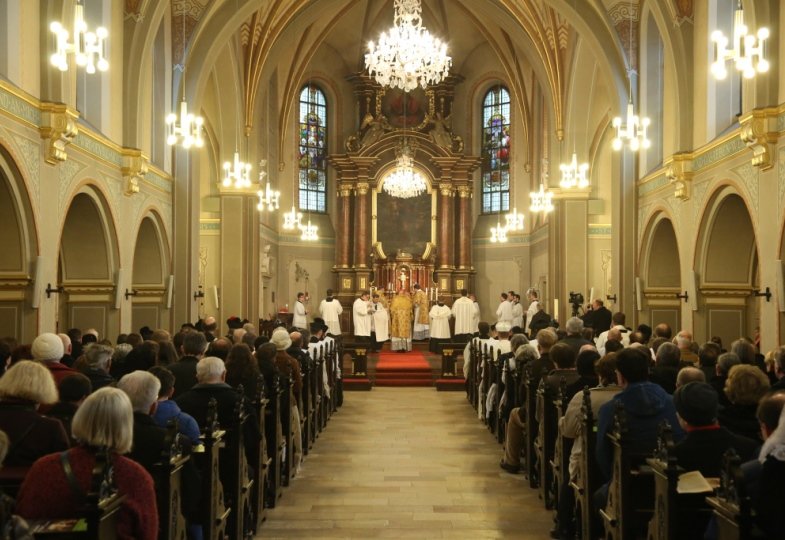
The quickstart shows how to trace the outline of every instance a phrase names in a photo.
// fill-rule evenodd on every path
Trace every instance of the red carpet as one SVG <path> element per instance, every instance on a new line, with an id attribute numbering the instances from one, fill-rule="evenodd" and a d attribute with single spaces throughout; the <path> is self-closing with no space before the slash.
<path id="1" fill-rule="evenodd" d="M 433 385 L 433 377 L 430 365 L 425 359 L 422 353 L 418 351 L 412 351 L 404 354 L 388 352 L 381 352 L 376 366 L 375 381 L 375 386 L 424 386 L 429 387 Z"/>

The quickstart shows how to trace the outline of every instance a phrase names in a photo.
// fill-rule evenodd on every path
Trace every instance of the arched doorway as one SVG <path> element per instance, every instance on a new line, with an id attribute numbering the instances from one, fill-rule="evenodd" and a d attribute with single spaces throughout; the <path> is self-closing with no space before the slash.
<path id="1" fill-rule="evenodd" d="M 681 280 L 681 266 L 677 239 L 671 219 L 663 213 L 658 213 L 650 221 L 644 240 L 639 272 L 642 282 L 642 302 L 640 319 L 652 325 L 666 323 L 675 329 L 681 328 L 681 300 L 676 295 L 682 293 Z"/>
<path id="2" fill-rule="evenodd" d="M 136 331 L 145 325 L 151 328 L 167 328 L 169 324 L 168 318 L 167 295 L 170 270 L 166 237 L 159 218 L 156 214 L 150 213 L 141 221 L 137 235 L 134 252 L 132 286 L 135 293 L 132 306 L 132 329 Z"/>
<path id="3" fill-rule="evenodd" d="M 726 347 L 735 339 L 750 335 L 759 322 L 759 299 L 752 296 L 752 291 L 758 288 L 759 278 L 756 234 L 745 202 L 731 186 L 724 186 L 711 198 L 702 217 L 696 252 L 696 269 L 699 275 L 699 286 L 702 308 L 697 312 L 695 318 L 695 338 L 702 342 L 714 336 L 719 336 Z"/>
<path id="4" fill-rule="evenodd" d="M 72 200 L 67 212 L 61 235 L 58 270 L 59 274 L 59 285 L 64 288 L 64 294 L 59 295 L 59 328 L 63 330 L 70 328 L 96 328 L 101 339 L 108 337 L 113 340 L 119 329 L 119 310 L 116 305 L 116 291 L 115 287 L 119 259 L 115 232 L 106 202 L 98 191 L 86 185 Z"/>
<path id="5" fill-rule="evenodd" d="M 5 150 L 0 145 L 0 229 L 3 239 L 2 256 L 0 256 L 0 288 L 2 292 L 0 299 L 0 337 L 13 337 L 21 342 L 30 342 L 37 334 L 37 320 L 35 311 L 32 307 L 34 261 L 38 254 L 38 245 L 31 205 L 21 173 Z"/>

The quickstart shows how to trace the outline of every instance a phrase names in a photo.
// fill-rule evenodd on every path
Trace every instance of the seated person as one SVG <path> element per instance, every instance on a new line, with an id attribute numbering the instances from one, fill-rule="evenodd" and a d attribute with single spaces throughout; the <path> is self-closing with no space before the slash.
<path id="1" fill-rule="evenodd" d="M 596 366 L 600 358 L 599 352 L 592 348 L 580 351 L 576 358 L 576 368 L 579 378 L 573 382 L 567 385 L 566 390 L 569 401 L 578 393 L 582 392 L 585 387 L 593 388 L 598 386 L 599 380 Z"/>
<path id="2" fill-rule="evenodd" d="M 785 527 L 785 514 L 782 510 L 782 487 L 785 483 L 785 406 L 785 392 L 778 391 L 766 395 L 762 398 L 757 411 L 763 437 L 765 440 L 758 459 L 751 468 L 751 463 L 744 464 L 745 478 L 751 473 L 758 480 L 750 494 L 756 516 L 756 523 L 763 533 L 765 538 L 781 538 Z"/>
<path id="3" fill-rule="evenodd" d="M 21 487 L 17 501 L 16 512 L 25 519 L 69 519 L 82 517 L 81 513 L 90 487 L 95 459 L 95 448 L 108 447 L 113 468 L 113 478 L 119 494 L 124 496 L 118 520 L 117 537 L 126 540 L 156 540 L 158 536 L 158 518 L 153 481 L 148 472 L 139 464 L 121 455 L 131 451 L 133 418 L 131 402 L 125 393 L 115 388 L 105 387 L 91 394 L 79 408 L 73 420 L 73 433 L 80 445 L 61 453 L 54 453 L 41 458 L 34 463 Z M 75 484 L 70 483 L 63 471 L 63 459 L 69 464 L 74 476 Z"/>
<path id="4" fill-rule="evenodd" d="M 554 363 L 556 368 L 549 372 L 544 378 L 547 395 L 554 397 L 558 395 L 561 379 L 564 378 L 567 385 L 570 385 L 578 380 L 580 376 L 575 368 L 575 362 L 576 356 L 572 347 L 566 343 L 558 342 L 550 349 L 550 358 Z M 538 422 L 542 420 L 543 411 L 539 410 L 540 401 L 538 400 L 537 418 Z M 568 395 L 567 400 L 571 399 L 573 395 Z M 546 398 L 549 402 L 551 398 Z"/>
<path id="5" fill-rule="evenodd" d="M 623 405 L 627 420 L 627 429 L 626 436 L 631 454 L 641 456 L 650 454 L 656 446 L 660 422 L 665 419 L 673 428 L 674 441 L 679 442 L 685 434 L 679 425 L 672 399 L 660 386 L 648 380 L 650 358 L 642 351 L 628 348 L 617 353 L 617 381 L 622 390 L 600 408 L 597 417 L 597 434 L 596 455 L 599 468 L 606 483 L 598 489 L 594 496 L 596 508 L 604 508 L 607 502 L 607 496 L 614 456 L 614 448 L 607 435 L 613 431 L 614 415 L 617 401 Z"/>
<path id="6" fill-rule="evenodd" d="M 524 442 L 524 431 L 526 420 L 526 410 L 522 407 L 516 407 L 511 410 L 509 416 L 505 433 L 504 452 L 504 456 L 500 463 L 501 468 L 513 474 L 518 472 L 520 468 L 520 457 Z M 516 362 L 519 369 L 521 369 L 527 364 L 532 363 L 539 358 L 537 350 L 529 343 L 520 347 L 516 356 Z M 523 383 L 520 388 L 523 389 Z"/>
<path id="7" fill-rule="evenodd" d="M 679 465 L 687 471 L 699 470 L 704 477 L 719 477 L 722 469 L 723 455 L 727 449 L 734 448 L 743 462 L 751 459 L 758 446 L 756 441 L 737 435 L 717 423 L 718 399 L 716 391 L 705 382 L 692 382 L 678 388 L 673 397 L 680 424 L 687 436 L 673 448 Z"/>
<path id="8" fill-rule="evenodd" d="M 11 442 L 11 447 L 5 461 L 3 476 L 12 477 L 16 474 L 22 475 L 37 459 L 50 453 L 65 450 L 71 445 L 62 423 L 58 419 L 45 417 L 36 411 L 40 404 L 49 405 L 57 401 L 58 395 L 53 376 L 47 368 L 37 362 L 22 360 L 10 367 L 0 380 L 0 429 L 7 434 Z"/>
<path id="9" fill-rule="evenodd" d="M 679 370 L 676 380 L 676 389 L 677 389 L 689 383 L 696 382 L 706 383 L 705 373 L 701 369 L 694 367 L 684 367 Z"/>
<path id="10" fill-rule="evenodd" d="M 725 394 L 730 402 L 730 406 L 725 406 L 719 411 L 718 418 L 720 424 L 738 435 L 744 436 L 762 442 L 760 428 L 756 413 L 759 401 L 769 390 L 770 382 L 767 376 L 756 366 L 744 364 L 732 366 L 725 384 Z"/>
<path id="11" fill-rule="evenodd" d="M 92 386 L 89 378 L 81 373 L 75 373 L 64 378 L 58 386 L 60 400 L 47 411 L 47 416 L 60 420 L 68 436 L 72 447 L 77 442 L 72 438 L 71 429 L 72 419 L 79 407 L 83 402 L 92 392 Z"/>
<path id="12" fill-rule="evenodd" d="M 90 379 L 93 390 L 96 390 L 105 386 L 116 386 L 116 381 L 110 374 L 111 365 L 114 352 L 112 348 L 101 344 L 93 344 L 85 349 L 84 356 L 84 366 L 81 371 L 85 375 Z"/>
<path id="13" fill-rule="evenodd" d="M 165 445 L 166 431 L 157 425 L 150 415 L 154 413 L 161 384 L 159 380 L 152 374 L 146 371 L 137 370 L 123 376 L 118 383 L 118 388 L 127 394 L 131 402 L 133 410 L 133 448 L 127 456 L 140 464 L 150 473 L 154 474 L 154 465 L 160 462 Z"/>
<path id="14" fill-rule="evenodd" d="M 148 371 L 160 380 L 161 387 L 159 391 L 156 409 L 152 416 L 155 423 L 162 428 L 166 428 L 170 420 L 176 419 L 178 422 L 178 431 L 182 434 L 194 445 L 199 444 L 200 440 L 200 430 L 194 418 L 180 410 L 179 406 L 171 399 L 174 392 L 175 377 L 167 368 L 160 366 L 155 366 Z"/>
<path id="15" fill-rule="evenodd" d="M 681 353 L 676 345 L 669 342 L 665 342 L 657 349 L 655 365 L 650 376 L 651 381 L 661 386 L 667 393 L 672 394 L 675 390 L 677 377 L 680 367 L 681 357 Z"/>

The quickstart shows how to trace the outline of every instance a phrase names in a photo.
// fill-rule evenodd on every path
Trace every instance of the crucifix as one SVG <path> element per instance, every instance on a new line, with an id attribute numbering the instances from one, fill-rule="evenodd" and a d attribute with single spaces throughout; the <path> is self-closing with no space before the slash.
<path id="1" fill-rule="evenodd" d="M 398 279 L 401 285 L 401 290 L 406 290 L 406 283 L 408 279 L 406 273 L 404 269 L 400 269 L 400 274 Z"/>

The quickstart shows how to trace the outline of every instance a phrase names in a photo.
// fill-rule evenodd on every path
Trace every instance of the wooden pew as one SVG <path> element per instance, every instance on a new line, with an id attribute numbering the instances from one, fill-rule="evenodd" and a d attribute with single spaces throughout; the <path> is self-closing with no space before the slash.
<path id="1" fill-rule="evenodd" d="M 212 397 L 209 403 L 206 423 L 202 437 L 204 443 L 202 452 L 194 452 L 193 456 L 202 475 L 202 495 L 201 505 L 203 518 L 204 540 L 223 540 L 226 535 L 231 509 L 225 506 L 223 488 L 220 477 L 220 451 L 226 444 L 225 438 L 226 432 L 220 428 L 217 419 L 217 403 Z"/>
<path id="2" fill-rule="evenodd" d="M 226 445 L 220 451 L 223 486 L 227 504 L 231 509 L 230 518 L 227 525 L 227 533 L 230 538 L 244 538 L 252 533 L 254 517 L 251 505 L 251 494 L 253 490 L 253 481 L 246 454 L 245 427 L 250 418 L 246 406 L 246 400 L 243 386 L 239 385 L 237 389 L 240 398 L 237 403 L 234 413 L 233 424 L 229 427 Z M 250 443 L 258 445 L 258 441 Z"/>
<path id="3" fill-rule="evenodd" d="M 566 395 L 566 379 L 561 376 L 558 392 L 552 396 L 551 406 L 550 407 L 554 414 L 556 424 L 554 452 L 551 462 L 551 467 L 553 471 L 552 496 L 554 508 L 558 510 L 560 497 L 571 497 L 572 493 L 567 495 L 562 491 L 569 488 L 569 460 L 574 440 L 562 436 L 558 429 L 558 422 L 563 417 L 569 402 Z"/>
<path id="4" fill-rule="evenodd" d="M 714 497 L 708 497 L 706 501 L 713 511 L 717 526 L 717 540 L 750 540 L 761 538 L 755 531 L 751 499 L 747 492 L 745 480 L 741 468 L 741 460 L 733 449 L 729 449 L 725 454 L 723 461 L 723 469 L 720 479 L 720 486 Z"/>
<path id="5" fill-rule="evenodd" d="M 268 399 L 268 405 L 265 411 L 265 423 L 267 442 L 267 450 L 270 457 L 270 463 L 265 494 L 266 506 L 270 508 L 274 508 L 282 494 L 281 485 L 285 446 L 285 439 L 283 435 L 283 427 L 281 411 L 281 405 L 282 391 L 280 377 L 275 375 L 273 383 L 273 394 Z"/>
<path id="6" fill-rule="evenodd" d="M 477 410 L 477 371 L 476 367 L 477 359 L 477 344 L 475 338 L 472 338 L 469 343 L 469 358 L 464 361 L 464 376 L 466 380 L 466 387 L 467 399 L 474 409 Z"/>
<path id="7" fill-rule="evenodd" d="M 695 538 L 702 538 L 712 512 L 706 501 L 706 493 L 681 494 L 677 493 L 678 477 L 685 471 L 678 466 L 676 458 L 673 454 L 674 445 L 671 426 L 663 420 L 658 438 L 658 444 L 653 457 L 646 460 L 653 472 L 655 489 L 654 506 L 654 515 L 649 523 L 648 540 L 689 540 Z"/>
<path id="8" fill-rule="evenodd" d="M 587 540 L 593 538 L 592 533 L 599 528 L 598 517 L 592 506 L 592 495 L 600 487 L 599 468 L 596 462 L 596 423 L 591 405 L 591 392 L 587 386 L 583 392 L 581 413 L 582 417 L 582 428 L 579 436 L 582 450 L 575 479 L 570 484 L 575 493 L 576 505 L 575 515 L 576 521 L 580 520 L 579 529 L 580 539 Z"/>
<path id="9" fill-rule="evenodd" d="M 300 402 L 300 410 L 302 443 L 303 455 L 307 455 L 311 447 L 310 443 L 311 437 L 310 433 L 314 428 L 311 418 L 312 396 L 310 389 L 312 383 L 311 379 L 315 378 L 315 363 L 309 353 L 301 367 L 302 387 Z"/>
<path id="10" fill-rule="evenodd" d="M 612 477 L 609 488 L 607 506 L 599 512 L 605 529 L 605 540 L 628 540 L 645 535 L 646 528 L 653 513 L 653 500 L 654 488 L 652 470 L 643 464 L 648 456 L 633 455 L 628 449 L 626 415 L 622 404 L 617 400 L 614 414 L 614 428 L 608 435 L 614 448 L 614 456 L 612 470 Z"/>
<path id="11" fill-rule="evenodd" d="M 257 386 L 258 391 L 250 406 L 255 410 L 259 425 L 259 431 L 262 437 L 260 442 L 259 461 L 253 468 L 253 487 L 251 493 L 251 506 L 255 515 L 254 529 L 257 533 L 266 517 L 267 505 L 265 499 L 265 491 L 268 484 L 270 471 L 272 467 L 272 457 L 268 450 L 267 431 L 267 408 L 269 401 L 266 395 L 264 378 L 259 374 Z"/>
<path id="12" fill-rule="evenodd" d="M 183 491 L 181 482 L 183 467 L 191 458 L 184 450 L 183 435 L 178 432 L 178 423 L 176 418 L 168 422 L 164 448 L 160 462 L 155 465 L 153 477 L 155 486 L 159 520 L 159 540 L 186 540 L 186 522 L 181 512 Z"/>
<path id="13" fill-rule="evenodd" d="M 334 339 L 326 345 L 326 354 L 328 370 L 328 382 L 330 390 L 329 401 L 329 412 L 330 416 L 337 411 L 338 405 L 338 366 L 337 364 L 339 356 L 337 351 L 338 347 L 338 341 Z"/>
<path id="14" fill-rule="evenodd" d="M 546 509 L 554 509 L 553 484 L 554 478 L 553 463 L 556 440 L 558 433 L 558 420 L 553 405 L 554 397 L 550 388 L 543 377 L 540 381 L 536 394 L 536 409 L 540 411 L 542 416 L 537 428 L 537 439 L 535 443 L 535 449 L 539 472 L 539 494 L 545 505 Z"/>
<path id="15" fill-rule="evenodd" d="M 319 425 L 318 418 L 320 394 L 318 388 L 318 379 L 317 375 L 318 363 L 318 359 L 321 355 L 324 344 L 320 343 L 318 346 L 313 348 L 312 363 L 313 368 L 312 373 L 312 377 L 308 380 L 307 392 L 309 396 L 308 401 L 308 409 L 302 413 L 307 414 L 309 419 L 310 429 L 308 435 L 308 446 L 312 447 L 319 433 Z M 304 392 L 307 390 L 304 386 Z"/>
<path id="16" fill-rule="evenodd" d="M 526 365 L 524 369 L 524 374 L 521 387 L 525 392 L 525 397 L 521 406 L 524 408 L 524 416 L 526 420 L 524 434 L 524 450 L 525 472 L 531 488 L 538 488 L 540 484 L 539 472 L 536 461 L 535 442 L 538 429 L 538 425 L 536 417 L 536 409 L 537 389 L 538 381 L 533 377 L 530 366 Z"/>
<path id="17" fill-rule="evenodd" d="M 291 379 L 287 377 L 280 377 L 280 382 L 282 390 L 280 400 L 280 417 L 282 430 L 284 451 L 283 454 L 283 463 L 280 471 L 281 475 L 281 485 L 288 486 L 293 473 L 294 456 L 293 455 L 293 427 L 291 421 L 291 409 L 293 401 L 293 388 Z"/>
<path id="18" fill-rule="evenodd" d="M 319 395 L 319 403 L 318 418 L 319 416 L 318 428 L 320 433 L 325 429 L 331 410 L 329 399 L 325 391 L 325 384 L 329 384 L 329 380 L 325 378 L 328 360 L 326 352 L 326 346 L 322 350 L 316 369 L 317 387 Z"/>
<path id="19" fill-rule="evenodd" d="M 487 343 L 482 343 L 480 349 L 479 377 L 478 406 L 478 414 L 484 423 L 486 422 L 487 410 L 487 397 L 490 386 L 490 351 L 492 350 Z"/>

